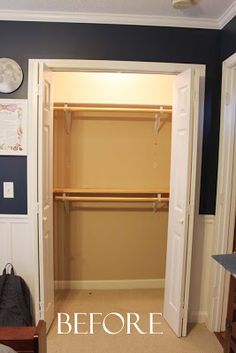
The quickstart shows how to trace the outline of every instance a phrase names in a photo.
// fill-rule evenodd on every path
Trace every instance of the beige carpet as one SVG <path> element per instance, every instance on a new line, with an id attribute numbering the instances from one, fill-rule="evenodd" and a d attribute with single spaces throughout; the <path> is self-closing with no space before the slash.
<path id="1" fill-rule="evenodd" d="M 57 320 L 55 320 L 48 334 L 48 353 L 222 353 L 223 350 L 214 335 L 208 331 L 204 325 L 195 325 L 190 328 L 188 336 L 180 339 L 175 336 L 162 317 L 160 319 L 161 324 L 158 328 L 158 331 L 163 331 L 163 335 L 141 335 L 134 331 L 129 336 L 123 330 L 122 333 L 113 336 L 105 333 L 100 326 L 96 326 L 94 335 L 77 335 L 71 334 L 62 336 L 57 334 Z M 66 291 L 61 291 L 57 293 L 57 303 L 56 308 L 58 312 L 65 312 L 69 313 L 80 312 L 88 313 L 93 312 L 101 312 L 105 314 L 112 312 L 118 312 L 124 315 L 128 312 L 137 312 L 141 318 L 140 325 L 143 329 L 147 329 L 148 325 L 148 316 L 150 312 L 162 312 L 163 300 L 163 290 L 150 289 L 152 290 L 112 290 L 80 291 L 76 290 Z M 109 320 L 108 325 L 111 330 L 119 329 L 120 325 L 120 321 L 114 318 L 114 320 Z"/>

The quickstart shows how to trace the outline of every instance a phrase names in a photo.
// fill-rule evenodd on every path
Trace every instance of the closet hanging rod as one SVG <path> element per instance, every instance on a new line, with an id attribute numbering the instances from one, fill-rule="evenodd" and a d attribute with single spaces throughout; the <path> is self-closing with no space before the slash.
<path id="1" fill-rule="evenodd" d="M 85 106 L 69 106 L 65 107 L 64 105 L 62 106 L 54 106 L 54 110 L 69 111 L 74 112 L 78 111 L 87 112 L 85 111 L 91 112 L 95 111 L 96 112 L 135 112 L 140 113 L 144 112 L 149 113 L 172 113 L 172 109 L 170 108 L 150 108 L 126 107 L 99 107 L 91 106 L 93 107 Z"/>
<path id="2" fill-rule="evenodd" d="M 166 197 L 117 197 L 97 197 L 69 196 L 55 196 L 55 200 L 60 201 L 72 201 L 91 202 L 151 202 L 168 203 L 170 198 Z"/>
<path id="3" fill-rule="evenodd" d="M 158 194 L 168 194 L 169 196 L 169 190 L 167 189 L 123 189 L 109 188 L 105 189 L 97 188 L 54 188 L 53 193 L 56 194 L 64 193 L 75 194 L 145 194 L 145 195 L 149 194 L 153 195 L 153 194 L 157 195 Z"/>

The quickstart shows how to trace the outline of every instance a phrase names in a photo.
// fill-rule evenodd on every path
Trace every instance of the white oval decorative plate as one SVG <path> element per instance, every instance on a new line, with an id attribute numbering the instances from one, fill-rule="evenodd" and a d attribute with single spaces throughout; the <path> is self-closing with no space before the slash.
<path id="1" fill-rule="evenodd" d="M 13 60 L 8 58 L 0 58 L 0 92 L 3 93 L 11 93 L 18 89 L 21 84 L 23 80 L 23 73 L 21 68 L 16 61 Z"/>

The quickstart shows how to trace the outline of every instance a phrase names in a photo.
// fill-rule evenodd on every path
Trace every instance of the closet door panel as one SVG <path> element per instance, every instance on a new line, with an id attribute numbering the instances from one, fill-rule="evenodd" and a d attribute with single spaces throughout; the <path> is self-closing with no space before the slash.
<path id="1" fill-rule="evenodd" d="M 189 259 L 188 253 L 192 245 L 192 228 L 189 222 L 191 198 L 191 188 L 192 175 L 193 166 L 194 162 L 193 157 L 193 142 L 194 120 L 195 114 L 193 97 L 194 85 L 194 73 L 191 69 L 177 76 L 174 84 L 173 107 L 172 130 L 171 167 L 169 212 L 166 269 L 165 294 L 164 305 L 164 316 L 167 321 L 177 336 L 186 335 L 189 280 L 186 275 L 190 273 L 190 269 L 191 258 Z"/>
<path id="2" fill-rule="evenodd" d="M 47 328 L 48 330 L 54 318 L 54 286 L 53 263 L 53 157 L 53 113 L 51 97 L 51 73 L 44 64 L 39 73 L 39 81 L 41 84 L 41 91 L 39 97 L 39 148 L 38 161 L 39 173 L 38 188 L 39 210 L 39 235 L 40 257 L 40 304 L 41 318 L 46 321 Z"/>

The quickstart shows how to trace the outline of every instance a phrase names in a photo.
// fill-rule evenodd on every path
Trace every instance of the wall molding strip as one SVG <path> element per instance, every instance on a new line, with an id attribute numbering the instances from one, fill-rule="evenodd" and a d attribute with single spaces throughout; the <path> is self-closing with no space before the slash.
<path id="1" fill-rule="evenodd" d="M 198 218 L 198 222 L 206 224 L 214 224 L 215 222 L 215 215 L 197 215 Z"/>
<path id="2" fill-rule="evenodd" d="M 10 223 L 15 222 L 13 223 L 18 222 L 28 222 L 29 218 L 28 215 L 20 215 L 16 214 L 18 215 L 10 214 L 0 214 L 0 223 L 5 222 L 12 222 Z"/>
<path id="3" fill-rule="evenodd" d="M 20 10 L 16 11 L 8 10 L 4 10 L 0 11 L 0 20 L 11 21 L 25 21 L 48 22 L 58 22 L 81 23 L 115 24 L 126 25 L 162 26 L 167 27 L 201 28 L 212 29 L 221 29 L 222 24 L 226 24 L 225 22 L 228 18 L 232 18 L 235 6 L 231 6 L 219 19 L 210 18 L 206 18 L 165 16 L 135 15 L 108 13 L 83 13 L 79 12 L 75 13 L 69 12 L 43 11 L 33 12 L 35 11 L 24 11 Z"/>

